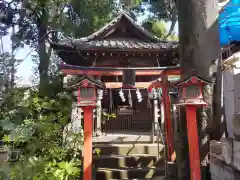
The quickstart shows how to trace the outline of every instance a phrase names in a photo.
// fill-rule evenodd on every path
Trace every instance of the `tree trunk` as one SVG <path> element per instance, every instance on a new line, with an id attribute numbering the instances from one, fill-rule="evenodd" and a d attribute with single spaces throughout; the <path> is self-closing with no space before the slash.
<path id="1" fill-rule="evenodd" d="M 14 54 L 15 47 L 14 46 L 12 42 L 11 52 L 12 50 L 11 55 L 11 70 L 10 74 L 11 78 L 10 84 L 11 88 L 13 88 L 15 84 L 15 73 L 16 69 L 15 65 L 16 67 L 16 62 Z M 13 24 L 12 27 L 12 35 L 15 35 L 15 24 Z"/>
<path id="2" fill-rule="evenodd" d="M 39 65 L 38 67 L 40 79 L 39 88 L 40 94 L 44 96 L 48 94 L 49 88 L 48 90 L 49 84 L 49 77 L 48 73 L 49 63 L 49 57 L 47 53 L 46 44 L 46 39 L 48 38 L 47 34 L 48 22 L 48 17 L 47 10 L 43 7 L 42 13 L 40 19 L 39 17 L 38 26 L 38 47 L 39 61 Z"/>
<path id="3" fill-rule="evenodd" d="M 183 72 L 182 77 L 183 78 L 191 75 L 193 71 L 194 71 L 203 77 L 211 77 L 217 79 L 214 85 L 207 86 L 204 91 L 205 101 L 211 104 L 208 108 L 199 109 L 198 116 L 198 124 L 200 144 L 200 151 L 202 170 L 202 179 L 206 179 L 208 163 L 209 141 L 209 137 L 220 138 L 220 130 L 221 118 L 219 118 L 222 113 L 221 101 L 221 72 L 215 73 L 212 71 L 213 63 L 218 64 L 219 70 L 221 71 L 220 54 L 220 46 L 218 28 L 218 0 L 178 0 L 179 33 L 180 57 L 180 66 Z M 214 86 L 216 88 L 214 98 L 212 95 Z M 218 102 L 212 99 L 218 99 Z M 214 103 L 214 109 L 212 108 Z M 218 116 L 214 115 L 218 114 Z"/>

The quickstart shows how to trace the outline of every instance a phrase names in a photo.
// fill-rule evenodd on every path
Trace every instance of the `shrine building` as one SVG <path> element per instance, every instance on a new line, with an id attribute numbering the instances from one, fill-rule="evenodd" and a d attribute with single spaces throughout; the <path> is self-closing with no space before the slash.
<path id="1" fill-rule="evenodd" d="M 67 39 L 56 42 L 52 42 L 51 46 L 56 52 L 63 62 L 60 66 L 62 72 L 66 75 L 72 75 L 75 79 L 83 75 L 90 75 L 104 82 L 107 88 L 103 92 L 99 92 L 98 104 L 99 108 L 95 113 L 94 130 L 97 135 L 111 134 L 152 134 L 152 123 L 157 121 L 160 125 L 164 120 L 164 106 L 161 100 L 161 90 L 156 88 L 155 93 L 148 91 L 149 86 L 155 81 L 161 81 L 162 75 L 166 75 L 168 82 L 177 80 L 180 78 L 178 64 L 179 64 L 178 43 L 174 42 L 164 41 L 154 36 L 140 26 L 125 12 L 121 12 L 117 17 L 100 29 L 87 37 L 83 37 L 79 39 Z"/>

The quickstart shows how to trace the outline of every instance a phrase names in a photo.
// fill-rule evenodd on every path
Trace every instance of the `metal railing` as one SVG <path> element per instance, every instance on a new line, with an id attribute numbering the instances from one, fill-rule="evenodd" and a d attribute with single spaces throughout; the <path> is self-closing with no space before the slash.
<path id="1" fill-rule="evenodd" d="M 167 154 L 167 147 L 165 143 L 165 141 L 162 130 L 158 122 L 152 122 L 152 131 L 153 139 L 153 143 L 155 143 L 154 136 L 155 138 L 155 132 L 156 130 L 157 137 L 157 141 L 158 157 L 158 161 L 160 158 L 160 140 L 159 140 L 161 137 L 164 153 L 165 169 L 165 177 L 167 180 L 168 174 L 168 168 L 167 157 L 168 159 Z M 154 128 L 157 126 L 157 129 Z"/>

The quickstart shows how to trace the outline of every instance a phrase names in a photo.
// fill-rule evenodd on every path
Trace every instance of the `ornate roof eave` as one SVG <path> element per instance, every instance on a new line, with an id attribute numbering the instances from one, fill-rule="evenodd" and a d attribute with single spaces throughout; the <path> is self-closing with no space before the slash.
<path id="1" fill-rule="evenodd" d="M 51 47 L 58 51 L 80 51 L 78 52 L 85 51 L 104 51 L 129 52 L 144 52 L 148 51 L 153 52 L 159 52 L 171 50 L 173 51 L 177 51 L 178 49 L 178 44 L 175 44 L 171 42 L 165 43 L 148 43 L 135 41 L 110 40 L 96 41 L 84 42 L 79 44 L 75 44 L 70 40 L 65 40 L 64 42 L 58 43 L 51 43 Z M 111 44 L 111 42 L 113 42 L 116 44 Z"/>
<path id="2" fill-rule="evenodd" d="M 200 83 L 205 84 L 210 84 L 214 82 L 209 78 L 203 77 L 202 77 L 198 75 L 195 73 L 192 74 L 192 75 L 186 78 L 175 83 L 176 86 L 179 86 L 187 84 L 192 81 L 193 77 L 195 79 Z"/>
<path id="3" fill-rule="evenodd" d="M 87 80 L 93 84 L 97 86 L 97 88 L 104 89 L 106 88 L 106 86 L 101 80 L 88 75 L 83 75 L 85 76 L 77 77 L 66 77 L 65 80 L 64 84 L 66 88 L 75 89 L 79 88 L 81 83 L 85 80 Z"/>

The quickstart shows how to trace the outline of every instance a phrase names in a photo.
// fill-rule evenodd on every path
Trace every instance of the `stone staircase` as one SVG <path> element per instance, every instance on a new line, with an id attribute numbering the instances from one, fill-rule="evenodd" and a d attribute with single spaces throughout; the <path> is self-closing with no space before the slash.
<path id="1" fill-rule="evenodd" d="M 161 155 L 158 160 L 158 147 L 157 143 L 153 143 L 145 137 L 138 138 L 137 140 L 144 139 L 144 141 L 134 141 L 129 140 L 134 138 L 127 139 L 126 141 L 127 137 L 124 142 L 120 142 L 114 141 L 114 144 L 107 142 L 99 142 L 95 143 L 95 147 L 101 150 L 101 156 L 94 156 L 93 162 L 95 171 L 95 179 L 98 180 L 163 180 L 165 172 L 163 154 L 163 147 L 160 143 L 160 148 Z"/>

